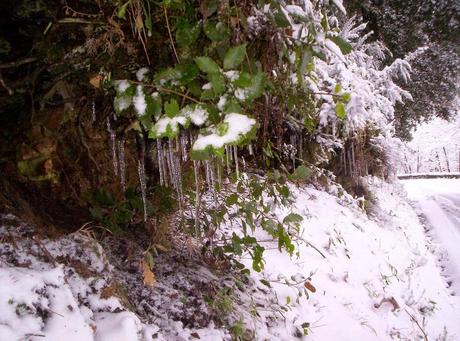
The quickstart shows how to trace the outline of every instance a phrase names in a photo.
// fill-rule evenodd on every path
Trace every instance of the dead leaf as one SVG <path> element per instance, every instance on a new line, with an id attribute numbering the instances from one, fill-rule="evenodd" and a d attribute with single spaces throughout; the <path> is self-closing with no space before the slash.
<path id="1" fill-rule="evenodd" d="M 101 80 L 102 82 L 103 76 L 98 74 L 90 78 L 89 83 L 96 88 L 100 88 Z"/>
<path id="2" fill-rule="evenodd" d="M 316 292 L 316 288 L 312 285 L 310 281 L 305 281 L 304 285 L 306 289 L 307 289 L 313 293 L 315 293 Z"/>
<path id="3" fill-rule="evenodd" d="M 151 287 L 155 287 L 154 286 L 156 283 L 156 279 L 154 274 L 146 262 L 142 261 L 141 263 L 143 271 L 143 277 L 144 285 Z"/>

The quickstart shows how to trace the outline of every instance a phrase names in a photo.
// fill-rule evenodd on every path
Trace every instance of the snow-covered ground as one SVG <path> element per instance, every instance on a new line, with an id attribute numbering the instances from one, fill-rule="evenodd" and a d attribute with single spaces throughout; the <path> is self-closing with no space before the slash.
<path id="1" fill-rule="evenodd" d="M 247 329 L 254 340 L 314 340 L 318 341 L 341 340 L 460 340 L 460 297 L 453 295 L 440 269 L 438 247 L 427 238 L 417 216 L 405 199 L 403 187 L 368 178 L 368 187 L 372 194 L 369 202 L 353 199 L 338 186 L 330 182 L 327 193 L 312 186 L 290 187 L 296 201 L 289 207 L 273 206 L 273 212 L 281 221 L 287 213 L 295 212 L 303 215 L 301 230 L 304 241 L 299 243 L 293 257 L 278 251 L 277 243 L 268 241 L 265 245 L 265 269 L 260 273 L 252 273 L 250 281 L 228 296 L 235 303 L 222 306 L 242 322 L 240 328 Z M 110 294 L 112 266 L 97 242 L 78 233 L 53 241 L 32 239 L 32 230 L 12 217 L 6 217 L 0 230 L 0 340 L 148 340 L 157 338 L 165 340 L 230 340 L 230 332 L 211 324 L 204 328 L 186 328 L 169 314 L 157 315 L 152 323 L 142 320 L 130 311 L 122 300 Z M 175 283 L 160 283 L 162 277 L 157 275 L 155 287 L 144 290 L 150 295 L 159 297 L 165 306 L 175 297 L 163 297 L 167 286 L 174 287 Z M 194 298 L 178 297 L 186 310 L 189 303 L 199 307 L 203 303 Z M 264 231 L 255 231 L 258 239 L 268 239 Z M 242 261 L 250 266 L 251 260 L 244 256 Z M 185 277 L 179 273 L 174 278 Z"/>
<path id="2" fill-rule="evenodd" d="M 460 336 L 460 297 L 452 296 L 438 267 L 433 245 L 427 239 L 415 213 L 406 201 L 401 187 L 370 179 L 370 188 L 375 194 L 373 210 L 369 217 L 359 208 L 357 202 L 345 194 L 337 196 L 310 188 L 293 189 L 297 197 L 294 208 L 276 211 L 281 216 L 291 210 L 299 212 L 306 218 L 302 226 L 304 238 L 323 252 L 326 258 L 307 245 L 299 245 L 300 254 L 292 259 L 286 254 L 280 255 L 276 249 L 267 252 L 265 270 L 261 277 L 271 281 L 278 301 L 288 305 L 289 309 L 283 313 L 285 320 L 277 325 L 269 328 L 264 322 L 258 325 L 258 340 L 293 340 L 294 328 L 302 330 L 302 324 L 306 323 L 308 333 L 307 340 L 414 340 L 426 338 L 430 340 L 458 340 Z M 302 297 L 297 301 L 297 291 L 295 286 L 283 284 L 286 280 L 298 283 L 297 287 L 303 290 L 306 280 L 316 288 L 315 292 L 309 292 L 309 298 Z"/>
<path id="3" fill-rule="evenodd" d="M 443 258 L 446 267 L 445 274 L 452 283 L 452 288 L 457 295 L 460 295 L 460 193 L 460 179 L 416 179 L 403 181 L 403 183 L 408 193 L 409 199 L 412 200 L 418 212 L 425 217 L 429 229 L 429 233 L 436 243 L 440 243 L 439 248 L 444 251 Z"/>

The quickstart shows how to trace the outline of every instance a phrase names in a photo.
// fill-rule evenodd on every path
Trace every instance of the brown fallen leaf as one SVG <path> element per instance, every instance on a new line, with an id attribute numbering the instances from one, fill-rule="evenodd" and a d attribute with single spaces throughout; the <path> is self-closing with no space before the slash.
<path id="1" fill-rule="evenodd" d="M 304 285 L 306 289 L 307 289 L 313 293 L 315 293 L 316 292 L 316 288 L 312 285 L 310 281 L 305 281 Z"/>
<path id="2" fill-rule="evenodd" d="M 90 78 L 89 83 L 96 88 L 100 88 L 101 80 L 102 82 L 103 76 L 98 74 Z"/>
<path id="3" fill-rule="evenodd" d="M 156 283 L 156 279 L 154 274 L 148 265 L 147 262 L 143 261 L 141 263 L 143 271 L 143 279 L 144 285 L 151 287 L 155 287 L 154 286 Z"/>

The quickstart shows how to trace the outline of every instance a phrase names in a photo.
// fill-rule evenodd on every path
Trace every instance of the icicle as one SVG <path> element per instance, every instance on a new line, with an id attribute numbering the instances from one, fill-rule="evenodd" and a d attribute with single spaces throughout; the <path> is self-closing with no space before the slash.
<path id="1" fill-rule="evenodd" d="M 119 166 L 120 184 L 123 191 L 124 193 L 126 190 L 126 174 L 125 169 L 126 171 L 125 156 L 125 141 L 123 138 L 118 141 L 118 162 Z"/>
<path id="2" fill-rule="evenodd" d="M 250 144 L 248 145 L 248 149 L 249 155 L 251 155 L 252 157 L 253 153 L 253 148 L 252 144 Z"/>
<path id="3" fill-rule="evenodd" d="M 187 161 L 187 137 L 185 133 L 183 131 L 181 134 L 181 147 L 182 161 Z"/>
<path id="4" fill-rule="evenodd" d="M 176 185 L 174 180 L 174 167 L 172 159 L 172 144 L 171 140 L 168 140 L 168 149 L 169 150 L 165 151 L 167 160 L 167 165 L 168 165 L 170 182 L 173 188 L 176 189 Z"/>
<path id="5" fill-rule="evenodd" d="M 157 146 L 157 151 L 158 165 L 160 180 L 160 184 L 161 186 L 165 186 L 164 172 L 163 163 L 164 158 L 163 157 L 161 140 L 159 139 L 156 140 Z"/>
<path id="6" fill-rule="evenodd" d="M 210 162 L 211 161 L 207 160 L 205 162 L 205 168 L 206 182 L 208 186 L 208 188 L 212 188 L 211 172 L 210 167 Z"/>
<path id="7" fill-rule="evenodd" d="M 138 172 L 141 189 L 142 199 L 143 203 L 144 217 L 144 222 L 148 221 L 147 220 L 147 207 L 146 190 L 146 186 L 145 171 L 144 162 L 141 158 L 138 161 Z"/>
<path id="8" fill-rule="evenodd" d="M 231 150 L 229 146 L 225 146 L 226 161 L 227 175 L 229 175 L 231 173 L 230 166 Z"/>
<path id="9" fill-rule="evenodd" d="M 246 172 L 246 164 L 245 159 L 242 155 L 241 160 L 242 158 L 243 167 L 243 171 Z"/>
<path id="10" fill-rule="evenodd" d="M 199 161 L 194 160 L 193 163 L 194 167 L 195 185 L 195 232 L 197 238 L 199 235 L 199 215 L 200 201 L 199 180 Z"/>
<path id="11" fill-rule="evenodd" d="M 181 169 L 180 159 L 178 155 L 173 155 L 174 169 L 174 173 L 176 185 L 176 191 L 177 191 L 180 208 L 181 211 L 182 209 L 181 205 L 183 201 L 182 182 L 182 178 Z"/>
<path id="12" fill-rule="evenodd" d="M 217 181 L 220 189 L 221 187 L 222 189 L 222 182 L 223 164 L 223 157 L 222 159 L 221 157 L 220 162 L 217 163 Z"/>
<path id="13" fill-rule="evenodd" d="M 234 156 L 235 163 L 236 173 L 237 178 L 239 178 L 239 168 L 238 161 L 237 146 L 233 146 Z"/>
<path id="14" fill-rule="evenodd" d="M 92 104 L 92 122 L 94 123 L 96 120 L 96 109 L 95 100 L 93 97 Z"/>
<path id="15" fill-rule="evenodd" d="M 112 128 L 110 122 L 110 118 L 107 118 L 107 131 L 109 132 L 110 136 L 112 153 L 113 163 L 114 174 L 117 176 L 118 176 L 118 164 L 116 146 L 116 136 L 115 132 Z"/>

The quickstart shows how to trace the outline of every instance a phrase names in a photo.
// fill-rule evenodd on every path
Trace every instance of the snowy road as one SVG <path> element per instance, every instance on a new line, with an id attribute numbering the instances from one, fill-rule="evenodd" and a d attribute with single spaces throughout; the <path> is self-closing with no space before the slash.
<path id="1" fill-rule="evenodd" d="M 460 295 L 460 179 L 419 179 L 415 180 L 407 180 L 401 181 L 406 189 L 409 198 L 413 203 L 417 211 L 426 218 L 426 225 L 430 229 L 429 233 L 435 242 L 439 243 L 441 249 L 445 252 L 442 262 L 446 267 L 445 273 L 449 281 L 452 281 L 452 288 L 456 295 Z"/>

